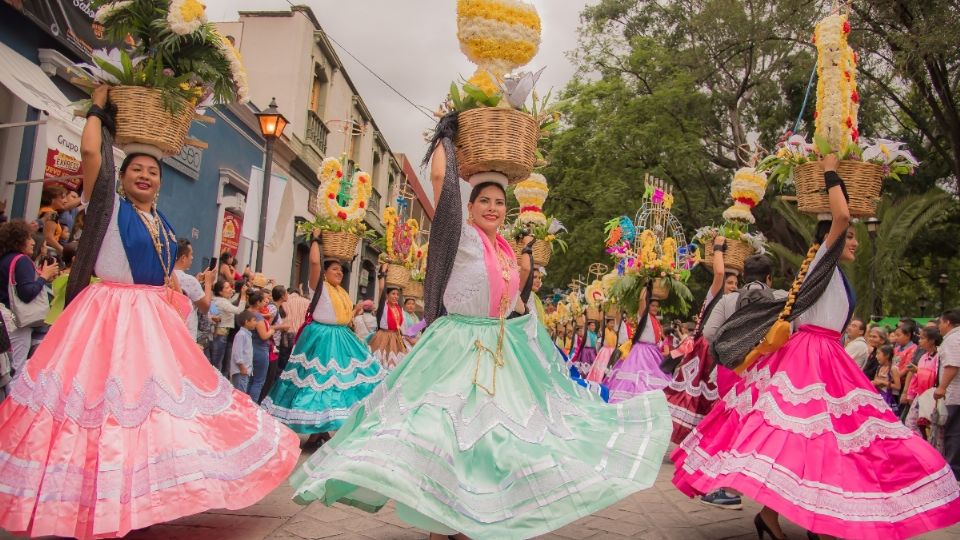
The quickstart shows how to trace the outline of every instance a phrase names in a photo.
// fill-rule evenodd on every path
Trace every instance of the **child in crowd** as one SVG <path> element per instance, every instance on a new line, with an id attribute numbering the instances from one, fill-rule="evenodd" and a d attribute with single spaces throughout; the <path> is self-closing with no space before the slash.
<path id="1" fill-rule="evenodd" d="M 230 379 L 234 387 L 241 392 L 247 391 L 253 366 L 253 352 L 252 333 L 255 329 L 258 321 L 254 313 L 247 311 L 243 311 L 235 316 L 235 323 L 238 329 L 233 341 L 230 369 Z"/>
<path id="2" fill-rule="evenodd" d="M 883 397 L 885 402 L 890 406 L 894 413 L 898 413 L 898 401 L 896 397 L 900 392 L 901 387 L 899 370 L 892 363 L 895 356 L 893 345 L 886 344 L 879 347 L 877 351 L 877 358 L 879 365 L 873 384 L 878 390 Z"/>

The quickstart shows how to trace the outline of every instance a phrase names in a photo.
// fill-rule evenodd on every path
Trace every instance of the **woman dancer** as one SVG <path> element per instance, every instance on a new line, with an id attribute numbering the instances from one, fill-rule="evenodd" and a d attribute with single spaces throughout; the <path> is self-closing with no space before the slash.
<path id="1" fill-rule="evenodd" d="M 628 356 L 613 367 L 605 383 L 610 391 L 610 403 L 617 403 L 631 398 L 641 393 L 664 388 L 670 383 L 670 378 L 660 370 L 662 358 L 658 344 L 662 341 L 660 324 L 649 306 L 655 301 L 647 302 L 646 298 L 651 297 L 653 284 L 651 280 L 641 294 L 639 313 L 641 314 L 639 323 L 633 334 L 632 343 Z"/>
<path id="2" fill-rule="evenodd" d="M 355 404 L 368 396 L 383 377 L 385 373 L 366 345 L 347 326 L 361 310 L 360 306 L 354 307 L 347 292 L 341 286 L 343 275 L 342 263 L 335 260 L 321 261 L 321 243 L 319 234 L 315 234 L 310 250 L 310 283 L 315 292 L 307 314 L 306 323 L 301 331 L 287 365 L 262 405 L 264 409 L 298 433 L 311 434 L 307 444 L 315 444 L 325 432 L 336 431 L 344 422 Z"/>
<path id="3" fill-rule="evenodd" d="M 597 322 L 593 320 L 587 320 L 586 325 L 580 329 L 577 335 L 578 344 L 573 355 L 574 360 L 573 363 L 584 377 L 588 375 L 597 356 L 598 337 L 596 332 Z"/>
<path id="4" fill-rule="evenodd" d="M 713 280 L 709 289 L 699 316 L 699 320 L 693 335 L 693 346 L 681 363 L 672 382 L 664 390 L 673 421 L 673 433 L 671 441 L 678 445 L 712 408 L 718 397 L 714 364 L 709 352 L 709 345 L 702 335 L 702 327 L 719 299 L 723 295 L 737 290 L 737 276 L 726 272 L 724 264 L 725 238 L 718 235 L 714 241 L 713 266 Z"/>
<path id="5" fill-rule="evenodd" d="M 184 322 L 191 305 L 171 281 L 177 241 L 166 219 L 156 210 L 155 201 L 160 185 L 160 162 L 151 155 L 131 152 L 120 167 L 121 196 L 107 209 L 105 230 L 89 222 L 71 278 L 87 284 L 87 256 L 97 256 L 95 267 L 101 282 L 89 286 L 69 304 L 12 387 L 10 396 L 0 407 L 0 527 L 17 535 L 78 537 L 82 539 L 121 536 L 132 530 L 213 508 L 237 509 L 249 506 L 273 490 L 294 468 L 299 454 L 297 436 L 261 410 L 215 371 L 191 337 Z M 102 194 L 114 198 L 112 155 L 101 162 L 101 152 L 111 155 L 109 136 L 103 141 L 101 123 L 113 124 L 107 109 L 107 87 L 96 88 L 81 141 L 85 196 Z M 102 248 L 97 255 L 98 233 L 102 233 Z"/>
<path id="6" fill-rule="evenodd" d="M 605 326 L 603 330 L 603 337 L 602 346 L 593 363 L 587 376 L 585 377 L 587 381 L 599 384 L 606 378 L 608 368 L 611 360 L 617 348 L 618 340 L 618 334 L 616 330 L 616 320 L 613 316 L 606 319 Z"/>
<path id="7" fill-rule="evenodd" d="M 712 345 L 716 360 L 729 365 L 737 365 L 780 317 L 795 324 L 798 329 L 780 349 L 760 358 L 671 455 L 677 467 L 673 483 L 687 495 L 707 493 L 721 487 L 731 487 L 765 505 L 754 521 L 759 536 L 785 537 L 777 519 L 780 514 L 815 533 L 846 538 L 906 538 L 960 521 L 960 491 L 942 456 L 902 424 L 839 343 L 853 304 L 852 293 L 837 262 L 854 260 L 857 241 L 850 220 L 843 182 L 835 172 L 838 160 L 834 154 L 823 158 L 832 219 L 818 225 L 817 240 L 801 269 L 802 285 L 795 284 L 789 300 L 759 300 L 742 307 L 726 322 Z"/>
<path id="8" fill-rule="evenodd" d="M 529 314 L 508 319 L 510 311 L 524 312 L 523 302 L 518 298 L 520 277 L 511 247 L 497 232 L 506 215 L 503 175 L 487 173 L 474 180 L 464 220 L 449 115 L 438 128 L 443 143 L 435 168 L 449 156 L 442 182 L 433 183 L 438 198 L 426 282 L 426 330 L 415 349 L 356 410 L 340 431 L 291 477 L 297 502 L 306 503 L 318 499 L 329 506 L 337 501 L 375 512 L 394 498 L 398 516 L 412 525 L 433 532 L 432 539 L 460 532 L 476 539 L 526 539 L 553 530 L 653 484 L 669 436 L 670 422 L 663 395 L 646 395 L 612 410 L 597 396 L 574 384 L 559 366 L 554 345 Z"/>
<path id="9" fill-rule="evenodd" d="M 377 278 L 381 281 L 381 288 L 380 301 L 377 313 L 378 329 L 369 340 L 370 349 L 383 368 L 390 371 L 400 364 L 407 352 L 407 347 L 402 334 L 404 323 L 403 311 L 400 306 L 400 288 L 385 286 L 386 265 L 383 264 Z"/>

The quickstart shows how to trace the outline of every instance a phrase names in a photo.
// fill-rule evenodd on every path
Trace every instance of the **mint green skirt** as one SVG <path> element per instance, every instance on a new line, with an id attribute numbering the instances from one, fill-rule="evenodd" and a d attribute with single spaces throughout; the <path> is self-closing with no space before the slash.
<path id="1" fill-rule="evenodd" d="M 554 530 L 651 486 L 656 478 L 673 428 L 663 392 L 649 392 L 613 406 L 570 379 L 550 339 L 529 316 L 506 321 L 502 367 L 497 367 L 492 352 L 496 350 L 499 322 L 490 318 L 446 316 L 432 324 L 404 360 L 357 408 L 337 433 L 291 476 L 297 502 L 303 504 L 318 500 L 329 506 L 339 501 L 374 513 L 393 498 L 399 517 L 416 527 L 441 534 L 463 533 L 475 539 L 528 538 Z"/>

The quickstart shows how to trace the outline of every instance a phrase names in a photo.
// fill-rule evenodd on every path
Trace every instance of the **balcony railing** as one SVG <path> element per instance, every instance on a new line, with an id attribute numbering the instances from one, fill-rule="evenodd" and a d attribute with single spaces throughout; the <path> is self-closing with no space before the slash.
<path id="1" fill-rule="evenodd" d="M 327 138 L 329 131 L 320 117 L 313 110 L 308 110 L 307 117 L 307 123 L 306 138 L 311 143 L 319 150 L 321 154 L 326 154 Z"/>

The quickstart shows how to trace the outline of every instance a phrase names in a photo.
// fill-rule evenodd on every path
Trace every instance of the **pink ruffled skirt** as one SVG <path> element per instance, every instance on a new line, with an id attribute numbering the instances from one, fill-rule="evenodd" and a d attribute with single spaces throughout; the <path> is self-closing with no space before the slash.
<path id="1" fill-rule="evenodd" d="M 160 287 L 99 283 L 88 287 L 61 315 L 12 387 L 10 397 L 0 405 L 0 527 L 19 535 L 76 537 L 82 539 L 122 536 L 129 531 L 213 508 L 241 509 L 261 499 L 287 478 L 298 460 L 299 438 L 260 409 L 215 371 L 189 334 L 183 321 L 190 302 L 182 295 Z"/>
<path id="2" fill-rule="evenodd" d="M 605 346 L 601 348 L 591 366 L 590 370 L 585 378 L 587 381 L 599 384 L 604 380 L 610 361 L 615 351 L 615 347 L 609 347 Z"/>
<path id="3" fill-rule="evenodd" d="M 735 489 L 782 514 L 787 519 L 813 532 L 844 538 L 906 538 L 960 522 L 960 491 L 950 469 L 937 451 L 901 423 L 840 344 L 838 332 L 813 326 L 802 326 L 779 351 L 760 360 L 717 404 L 671 456 L 677 467 L 673 483 L 690 497 L 724 487 Z"/>
<path id="4" fill-rule="evenodd" d="M 664 390 L 673 422 L 672 442 L 679 445 L 711 410 L 719 397 L 716 381 L 716 373 L 714 362 L 709 350 L 709 343 L 701 336 L 694 341 L 692 349 L 684 358 L 673 380 Z"/>

